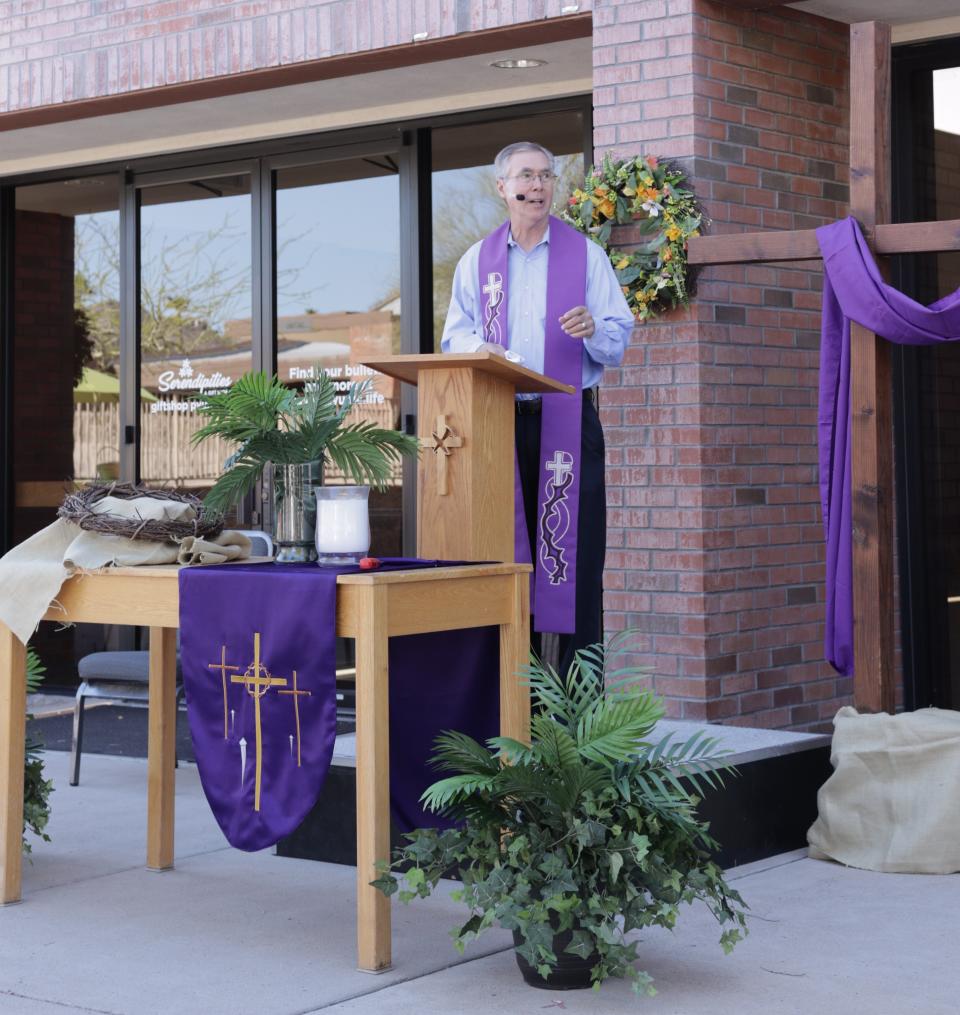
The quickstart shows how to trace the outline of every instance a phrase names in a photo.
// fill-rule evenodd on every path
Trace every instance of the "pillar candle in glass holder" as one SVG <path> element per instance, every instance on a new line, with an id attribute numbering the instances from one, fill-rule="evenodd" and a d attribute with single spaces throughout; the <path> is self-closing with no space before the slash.
<path id="1" fill-rule="evenodd" d="M 316 531 L 316 545 L 319 564 L 343 565 L 357 562 L 368 553 L 370 545 L 370 533 L 368 503 L 369 486 L 325 486 L 316 489 L 317 508 Z"/>

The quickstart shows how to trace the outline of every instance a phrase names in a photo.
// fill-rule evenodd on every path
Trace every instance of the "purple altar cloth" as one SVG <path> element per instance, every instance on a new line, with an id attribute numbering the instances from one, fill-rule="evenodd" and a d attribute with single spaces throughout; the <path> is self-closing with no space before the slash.
<path id="1" fill-rule="evenodd" d="M 294 831 L 317 802 L 329 768 L 336 732 L 335 665 L 336 575 L 360 571 L 355 567 L 333 568 L 265 563 L 181 569 L 180 576 L 181 657 L 189 723 L 204 793 L 230 845 L 249 851 L 265 848 Z M 418 797 L 439 776 L 425 764 L 436 736 L 445 729 L 460 729 L 483 741 L 499 730 L 499 640 L 497 627 L 390 639 L 391 802 L 395 823 L 403 830 L 438 821 L 421 810 Z M 396 559 L 384 561 L 384 570 L 434 567 L 443 562 Z"/>
<path id="2" fill-rule="evenodd" d="M 825 268 L 823 297 L 818 428 L 820 494 L 827 549 L 826 577 L 827 605 L 825 632 L 825 656 L 844 676 L 853 674 L 852 525 L 850 397 L 850 321 L 854 321 L 896 344 L 929 345 L 960 339 L 960 291 L 925 307 L 884 282 L 855 218 L 848 218 L 816 230 Z"/>

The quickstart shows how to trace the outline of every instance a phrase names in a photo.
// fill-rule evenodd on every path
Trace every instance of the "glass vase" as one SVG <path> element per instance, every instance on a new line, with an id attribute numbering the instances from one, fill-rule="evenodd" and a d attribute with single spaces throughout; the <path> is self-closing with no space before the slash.
<path id="1" fill-rule="evenodd" d="M 321 487 L 323 480 L 323 461 L 316 461 L 302 464 L 272 464 L 274 499 L 274 528 L 275 558 L 278 563 L 311 562 L 316 561 L 315 536 L 316 510 L 315 490 Z"/>

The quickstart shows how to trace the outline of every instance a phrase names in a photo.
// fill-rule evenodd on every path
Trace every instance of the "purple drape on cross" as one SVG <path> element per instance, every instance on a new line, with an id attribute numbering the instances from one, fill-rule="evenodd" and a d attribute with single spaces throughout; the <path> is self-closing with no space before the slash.
<path id="1" fill-rule="evenodd" d="M 848 218 L 816 230 L 825 268 L 823 297 L 818 426 L 820 492 L 827 551 L 826 574 L 827 606 L 825 633 L 825 655 L 832 665 L 843 675 L 853 674 L 852 525 L 850 402 L 850 321 L 855 321 L 888 341 L 909 345 L 929 345 L 960 339 L 960 290 L 928 306 L 921 305 L 884 282 L 855 218 Z"/>
<path id="2" fill-rule="evenodd" d="M 336 569 L 305 565 L 267 563 L 182 569 L 179 576 L 182 668 L 190 728 L 203 789 L 218 823 L 232 846 L 250 851 L 266 848 L 294 831 L 317 802 L 330 764 L 336 732 L 335 653 L 336 575 L 357 572 L 356 566 Z M 499 629 L 485 628 L 393 638 L 389 642 L 391 802 L 394 821 L 401 830 L 445 823 L 421 810 L 419 796 L 439 776 L 426 765 L 436 735 L 445 729 L 458 729 L 483 741 L 499 731 Z M 433 567 L 441 562 L 393 559 L 384 562 L 384 570 Z"/>

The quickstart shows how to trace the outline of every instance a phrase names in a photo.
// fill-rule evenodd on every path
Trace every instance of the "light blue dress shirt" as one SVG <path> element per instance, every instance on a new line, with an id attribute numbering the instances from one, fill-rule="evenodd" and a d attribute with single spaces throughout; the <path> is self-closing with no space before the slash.
<path id="1" fill-rule="evenodd" d="M 587 240 L 586 305 L 594 320 L 595 332 L 590 339 L 583 340 L 583 388 L 593 387 L 599 383 L 605 366 L 620 366 L 635 322 L 607 256 L 596 243 Z M 550 229 L 549 224 L 543 238 L 530 252 L 524 251 L 508 231 L 508 348 L 523 357 L 522 364 L 535 371 L 543 373 L 548 254 Z M 477 241 L 461 258 L 455 271 L 450 304 L 441 341 L 441 350 L 446 353 L 475 352 L 483 346 L 481 302 L 479 287 L 478 262 L 481 243 Z M 576 305 L 571 299 L 570 310 Z"/>

